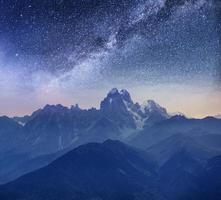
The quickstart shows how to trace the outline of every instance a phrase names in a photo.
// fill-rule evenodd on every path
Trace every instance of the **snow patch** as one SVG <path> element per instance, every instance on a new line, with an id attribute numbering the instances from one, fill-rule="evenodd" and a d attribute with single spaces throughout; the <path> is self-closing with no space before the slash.
<path id="1" fill-rule="evenodd" d="M 18 121 L 18 125 L 19 124 L 23 126 L 25 126 L 26 123 Z"/>
<path id="2" fill-rule="evenodd" d="M 129 105 L 128 102 L 124 101 L 123 101 L 128 111 L 132 114 L 136 127 L 138 130 L 142 130 L 144 126 L 145 120 L 137 113 L 132 110 Z"/>

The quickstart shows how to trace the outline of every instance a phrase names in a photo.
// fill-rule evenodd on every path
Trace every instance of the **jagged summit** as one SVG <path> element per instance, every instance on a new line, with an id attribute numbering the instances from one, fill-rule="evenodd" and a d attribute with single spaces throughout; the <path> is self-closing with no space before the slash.
<path id="1" fill-rule="evenodd" d="M 114 111 L 112 110 L 119 111 L 125 111 L 126 109 L 125 103 L 124 102 L 132 103 L 132 101 L 129 92 L 125 91 L 127 90 L 122 90 L 119 92 L 120 91 L 116 88 L 114 88 L 109 91 L 107 95 L 101 103 L 100 106 L 101 110 Z"/>
<path id="2" fill-rule="evenodd" d="M 171 117 L 170 120 L 173 121 L 185 121 L 188 119 L 184 116 L 186 115 L 175 115 Z"/>
<path id="3" fill-rule="evenodd" d="M 136 129 L 142 129 L 146 124 L 151 125 L 162 120 L 169 118 L 169 114 L 167 113 L 166 109 L 162 107 L 158 104 L 152 100 L 147 100 L 142 106 L 138 103 L 134 103 L 132 99 L 131 98 L 130 94 L 127 90 L 123 89 L 119 91 L 117 88 L 113 88 L 107 95 L 101 103 L 100 107 L 101 111 L 105 112 L 108 116 L 112 113 L 111 116 L 113 117 L 114 115 L 114 120 L 119 120 L 119 123 L 122 123 L 122 119 L 124 123 L 129 124 L 127 123 L 133 124 L 132 127 L 136 127 Z"/>
<path id="4" fill-rule="evenodd" d="M 133 102 L 131 98 L 130 94 L 126 89 L 122 89 L 120 92 L 120 94 L 123 100 L 130 103 L 134 103 Z"/>
<path id="5" fill-rule="evenodd" d="M 60 104 L 52 105 L 47 104 L 43 109 L 43 110 L 48 111 L 50 111 L 57 110 L 57 111 L 66 109 L 68 108 Z"/>
<path id="6" fill-rule="evenodd" d="M 129 92 L 125 89 L 118 90 L 117 88 L 112 88 L 107 94 L 107 95 L 101 103 L 99 110 L 93 109 L 85 110 L 80 108 L 78 104 L 73 105 L 69 108 L 64 106 L 60 104 L 54 105 L 47 105 L 43 108 L 36 111 L 27 119 L 25 124 L 33 119 L 37 116 L 43 116 L 48 117 L 48 120 L 50 120 L 52 115 L 54 119 L 54 113 L 57 117 L 57 119 L 61 119 L 65 116 L 70 120 L 75 119 L 79 119 L 83 122 L 90 116 L 95 119 L 100 119 L 104 117 L 113 122 L 117 124 L 120 128 L 139 129 L 143 129 L 143 127 L 147 125 L 151 125 L 162 120 L 169 118 L 169 114 L 167 113 L 166 109 L 162 107 L 158 104 L 152 100 L 147 100 L 144 104 L 140 105 L 139 103 L 134 103 L 131 97 Z M 84 119 L 80 119 L 79 114 L 80 114 Z M 92 122 L 88 122 L 87 125 L 92 124 Z"/>
<path id="7" fill-rule="evenodd" d="M 71 110 L 78 111 L 82 110 L 81 109 L 78 104 L 73 105 L 71 106 Z"/>
<path id="8" fill-rule="evenodd" d="M 141 107 L 142 112 L 149 114 L 153 113 L 157 113 L 162 116 L 166 118 L 169 118 L 169 114 L 168 114 L 166 109 L 161 106 L 153 100 L 148 100 L 142 104 Z"/>
<path id="9" fill-rule="evenodd" d="M 119 92 L 117 88 L 115 88 L 111 89 L 108 93 L 107 96 L 111 96 L 114 95 L 119 94 Z"/>
<path id="10" fill-rule="evenodd" d="M 108 104 L 112 104 L 115 100 L 116 101 L 122 100 L 128 103 L 133 103 L 133 102 L 129 93 L 126 89 L 123 89 L 119 91 L 117 88 L 114 88 L 110 90 L 107 95 L 105 99 L 103 100 L 106 100 L 110 103 Z"/>
<path id="11" fill-rule="evenodd" d="M 159 109 L 162 109 L 162 107 L 153 100 L 148 100 L 144 102 L 141 106 L 142 109 L 147 109 L 145 110 L 151 111 Z"/>
<path id="12" fill-rule="evenodd" d="M 136 120 L 143 120 L 140 118 L 145 118 L 145 119 L 149 118 L 149 115 L 154 113 L 163 116 L 164 118 L 168 118 L 169 116 L 165 108 L 162 107 L 153 100 L 148 100 L 141 105 L 138 103 L 134 103 L 131 97 L 129 92 L 125 89 L 118 90 L 118 88 L 112 88 L 107 94 L 107 96 L 101 102 L 100 106 L 100 111 L 124 113 L 129 113 Z M 55 105 L 51 105 L 47 104 L 41 109 L 35 111 L 29 118 L 31 117 L 32 118 L 40 114 L 45 113 L 73 112 L 80 111 L 87 111 L 82 109 L 81 109 L 78 104 L 73 105 L 69 108 L 60 104 Z M 99 110 L 93 109 L 89 109 L 89 111 L 94 110 L 99 111 Z"/>

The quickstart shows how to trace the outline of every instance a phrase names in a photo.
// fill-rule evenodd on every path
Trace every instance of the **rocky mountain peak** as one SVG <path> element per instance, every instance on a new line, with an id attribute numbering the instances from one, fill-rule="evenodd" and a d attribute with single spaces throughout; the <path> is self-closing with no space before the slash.
<path id="1" fill-rule="evenodd" d="M 120 92 L 120 94 L 123 100 L 129 103 L 133 103 L 133 102 L 130 95 L 128 91 L 124 89 L 123 88 Z"/>
<path id="2" fill-rule="evenodd" d="M 72 105 L 71 108 L 72 111 L 80 111 L 81 109 L 78 104 L 74 104 L 76 105 Z"/>
<path id="3" fill-rule="evenodd" d="M 68 108 L 60 104 L 54 105 L 48 105 L 48 104 L 41 110 L 46 111 L 62 111 L 68 109 Z"/>
<path id="4" fill-rule="evenodd" d="M 108 92 L 107 97 L 116 96 L 114 95 L 119 95 L 119 92 L 117 88 L 114 88 L 112 89 Z"/>
<path id="5" fill-rule="evenodd" d="M 161 106 L 153 100 L 148 100 L 142 104 L 141 109 L 143 113 L 149 114 L 156 113 L 166 118 L 169 118 L 169 114 L 168 114 L 166 109 Z"/>
<path id="6" fill-rule="evenodd" d="M 113 88 L 113 89 L 109 91 L 107 95 L 101 103 L 100 107 L 102 111 L 103 110 L 109 110 L 107 111 L 116 110 L 120 110 L 124 109 L 125 111 L 125 107 L 122 96 L 119 92 L 117 88 Z"/>

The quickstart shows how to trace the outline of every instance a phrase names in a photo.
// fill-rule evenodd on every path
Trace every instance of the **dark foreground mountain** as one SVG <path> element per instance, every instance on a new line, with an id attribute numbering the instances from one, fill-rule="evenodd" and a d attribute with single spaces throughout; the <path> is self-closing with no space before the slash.
<path id="1" fill-rule="evenodd" d="M 159 167 L 150 158 L 148 154 L 117 141 L 108 140 L 103 143 L 89 143 L 81 146 L 67 153 L 47 166 L 23 176 L 16 180 L 0 187 L 0 199 L 9 200 L 72 200 L 90 200 L 94 199 L 103 200 L 142 200 L 146 199 L 155 200 L 194 200 L 198 199 L 203 200 L 218 200 L 220 197 L 221 181 L 221 156 L 217 156 L 208 160 L 203 160 L 197 159 L 191 154 L 186 151 L 179 151 L 173 154 Z"/>
<path id="2" fill-rule="evenodd" d="M 146 153 L 134 149 L 120 142 L 109 140 L 103 143 L 91 143 L 81 146 L 66 154 L 49 165 L 41 169 L 26 175 L 0 188 L 0 199 L 15 200 L 19 199 L 32 200 L 55 200 L 68 200 L 72 199 L 76 200 L 93 199 L 115 200 L 126 199 L 164 199 L 161 194 L 157 186 L 156 179 L 157 176 L 155 163 L 151 161 Z"/>
<path id="3" fill-rule="evenodd" d="M 57 158 L 65 153 L 67 151 L 61 151 L 56 153 L 34 157 L 27 153 L 25 154 L 13 154 L 5 155 L 0 158 L 0 183 L 3 184 L 13 180 L 19 177 L 24 174 L 28 173 L 35 170 L 47 165 Z"/>
<path id="4" fill-rule="evenodd" d="M 203 164 L 196 160 L 189 154 L 185 152 L 180 152 L 172 157 L 160 168 L 159 173 L 159 177 L 161 188 L 161 192 L 165 194 L 165 198 L 171 200 L 206 200 L 220 200 L 221 192 L 221 155 L 212 158 L 208 160 Z"/>
<path id="5" fill-rule="evenodd" d="M 199 180 L 200 185 L 202 188 L 203 192 L 203 196 L 202 200 L 206 199 L 219 200 L 221 196 L 221 155 L 217 156 L 208 160 L 207 165 L 206 165 L 201 177 Z"/>

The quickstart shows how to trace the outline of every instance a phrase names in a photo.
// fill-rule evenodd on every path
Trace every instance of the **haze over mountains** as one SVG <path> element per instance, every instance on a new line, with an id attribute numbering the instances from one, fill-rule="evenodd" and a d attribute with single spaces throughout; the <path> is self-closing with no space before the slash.
<path id="1" fill-rule="evenodd" d="M 136 135 L 136 133 L 156 123 L 169 118 L 170 117 L 166 110 L 152 100 L 147 101 L 144 105 L 139 105 L 138 103 L 134 103 L 131 98 L 129 93 L 125 90 L 118 91 L 115 87 L 109 92 L 100 105 L 100 109 L 98 110 L 94 108 L 87 110 L 80 109 L 78 105 L 72 106 L 70 109 L 61 105 L 47 105 L 42 109 L 37 110 L 30 116 L 26 116 L 23 118 L 13 118 L 12 120 L 17 121 L 22 132 L 17 131 L 17 136 L 26 143 L 21 145 L 25 148 L 22 151 L 32 152 L 36 154 L 54 153 L 67 148 L 88 142 L 93 142 L 103 141 L 108 138 L 125 140 Z M 18 143 L 12 148 L 17 148 L 20 144 Z"/>
<path id="2" fill-rule="evenodd" d="M 47 105 L 42 109 L 37 110 L 30 116 L 10 119 L 5 116 L 1 119 L 6 126 L 11 127 L 11 130 L 3 129 L 2 135 L 5 134 L 4 140 L 10 140 L 10 134 L 4 132 L 13 132 L 13 137 L 18 137 L 16 141 L 22 141 L 6 148 L 17 148 L 23 152 L 31 152 L 37 155 L 51 153 L 66 149 L 70 147 L 74 147 L 87 142 L 101 142 L 107 139 L 118 139 L 133 143 L 140 147 L 146 147 L 153 144 L 174 134 L 181 133 L 194 137 L 206 137 L 206 135 L 213 134 L 219 135 L 221 126 L 220 120 L 212 117 L 208 117 L 203 119 L 188 119 L 182 115 L 171 116 L 164 108 L 152 100 L 148 100 L 142 105 L 133 102 L 128 91 L 124 90 L 119 91 L 114 87 L 107 95 L 101 103 L 99 110 L 94 108 L 86 110 L 82 109 L 77 105 L 68 108 L 61 105 Z"/>
<path id="3" fill-rule="evenodd" d="M 0 184 L 8 183 L 0 188 L 0 198 L 7 199 L 49 199 L 148 199 L 175 199 L 194 199 L 198 198 L 208 200 L 212 198 L 218 200 L 218 192 L 214 192 L 214 187 L 220 188 L 220 173 L 218 173 L 221 150 L 221 120 L 213 117 L 207 117 L 203 119 L 189 119 L 182 115 L 170 115 L 167 110 L 152 100 L 148 100 L 142 105 L 133 102 L 128 91 L 114 88 L 109 92 L 100 105 L 100 109 L 93 108 L 86 110 L 82 109 L 77 105 L 68 108 L 61 105 L 47 105 L 42 109 L 37 110 L 30 116 L 10 118 L 5 116 L 0 118 Z M 29 172 L 31 173 L 16 180 L 15 179 Z M 206 185 L 210 182 L 211 186 Z"/>
<path id="4" fill-rule="evenodd" d="M 0 197 L 9 200 L 18 200 L 22 199 L 29 200 L 41 200 L 46 199 L 50 200 L 54 199 L 61 200 L 77 199 L 75 200 L 98 199 L 109 200 L 113 199 L 120 200 L 126 199 L 137 200 L 147 199 L 158 200 L 195 199 L 212 200 L 210 199 L 218 200 L 220 196 L 220 181 L 221 177 L 220 170 L 220 156 L 211 158 L 202 165 L 202 161 L 192 156 L 184 151 L 179 151 L 173 154 L 163 165 L 159 165 L 151 159 L 151 157 L 146 153 L 117 141 L 108 140 L 103 143 L 91 143 L 83 145 L 71 151 L 53 162 L 47 166 L 24 176 L 12 182 L 0 187 Z"/>

